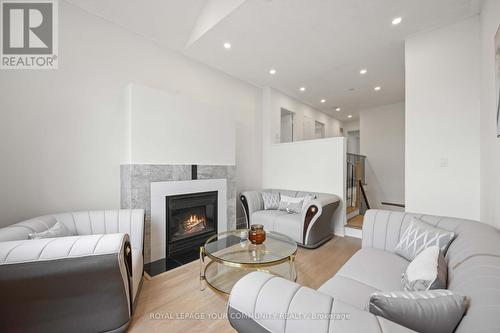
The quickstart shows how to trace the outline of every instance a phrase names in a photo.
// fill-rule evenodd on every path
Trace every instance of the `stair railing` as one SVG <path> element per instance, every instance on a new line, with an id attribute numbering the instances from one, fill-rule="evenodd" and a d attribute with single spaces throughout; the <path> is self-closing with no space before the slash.
<path id="1" fill-rule="evenodd" d="M 361 209 L 363 205 L 362 201 L 363 191 L 361 187 L 365 182 L 365 163 L 366 157 L 362 155 L 348 153 L 346 158 L 347 162 L 347 170 L 346 191 L 347 211 L 349 213 L 357 209 Z"/>
<path id="2" fill-rule="evenodd" d="M 361 204 L 360 202 L 359 214 L 363 216 L 366 211 L 366 210 L 370 209 L 370 205 L 365 190 L 363 186 L 363 183 L 359 179 L 358 185 L 360 189 L 360 191 L 362 195 L 362 201 L 360 195 Z"/>

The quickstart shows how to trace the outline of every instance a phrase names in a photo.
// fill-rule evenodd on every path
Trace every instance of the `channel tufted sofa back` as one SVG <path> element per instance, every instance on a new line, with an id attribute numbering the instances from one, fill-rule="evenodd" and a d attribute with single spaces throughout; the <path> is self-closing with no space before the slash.
<path id="1" fill-rule="evenodd" d="M 428 223 L 447 230 L 455 232 L 456 238 L 451 244 L 446 254 L 448 265 L 448 289 L 468 297 L 470 305 L 465 315 L 455 331 L 460 333 L 471 332 L 500 332 L 500 231 L 488 225 L 474 221 L 456 218 L 377 210 L 368 210 L 364 218 L 362 247 L 371 247 L 393 252 L 402 234 L 414 217 L 418 217 Z"/>
<path id="2" fill-rule="evenodd" d="M 100 234 L 123 233 L 129 235 L 132 247 L 142 251 L 143 245 L 143 224 L 144 214 L 143 210 L 138 209 L 134 210 L 112 210 L 86 211 L 55 214 L 42 216 L 23 221 L 0 229 L 0 242 L 28 239 L 29 233 L 42 232 L 50 228 L 58 221 L 76 235 L 89 235 Z"/>

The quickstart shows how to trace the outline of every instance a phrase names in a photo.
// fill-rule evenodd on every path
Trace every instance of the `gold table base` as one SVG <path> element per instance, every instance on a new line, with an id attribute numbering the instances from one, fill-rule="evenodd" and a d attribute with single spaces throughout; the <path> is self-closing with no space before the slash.
<path id="1" fill-rule="evenodd" d="M 261 271 L 276 275 L 294 281 L 298 278 L 295 266 L 295 253 L 285 258 L 273 262 L 261 263 L 238 263 L 226 261 L 206 253 L 203 245 L 200 249 L 200 291 L 206 290 L 206 284 L 211 289 L 218 293 L 225 295 L 229 295 L 231 288 L 240 278 L 249 273 L 255 271 Z M 206 262 L 207 257 L 212 260 Z"/>

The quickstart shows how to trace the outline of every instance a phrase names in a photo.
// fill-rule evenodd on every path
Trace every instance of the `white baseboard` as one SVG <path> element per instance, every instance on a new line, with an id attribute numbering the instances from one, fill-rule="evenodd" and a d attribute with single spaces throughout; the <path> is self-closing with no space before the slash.
<path id="1" fill-rule="evenodd" d="M 345 236 L 357 238 L 361 239 L 362 237 L 362 230 L 354 228 L 351 228 L 347 226 L 345 226 Z"/>

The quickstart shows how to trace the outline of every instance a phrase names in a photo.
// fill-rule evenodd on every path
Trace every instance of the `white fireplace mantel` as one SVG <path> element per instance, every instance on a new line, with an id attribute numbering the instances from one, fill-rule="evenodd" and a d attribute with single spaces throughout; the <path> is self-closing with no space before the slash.
<path id="1" fill-rule="evenodd" d="M 201 180 L 177 181 L 155 182 L 151 182 L 151 262 L 165 258 L 166 252 L 166 196 L 214 191 L 218 191 L 218 207 L 217 218 L 218 222 L 217 227 L 219 233 L 227 230 L 227 183 L 226 179 L 205 179 Z"/>

